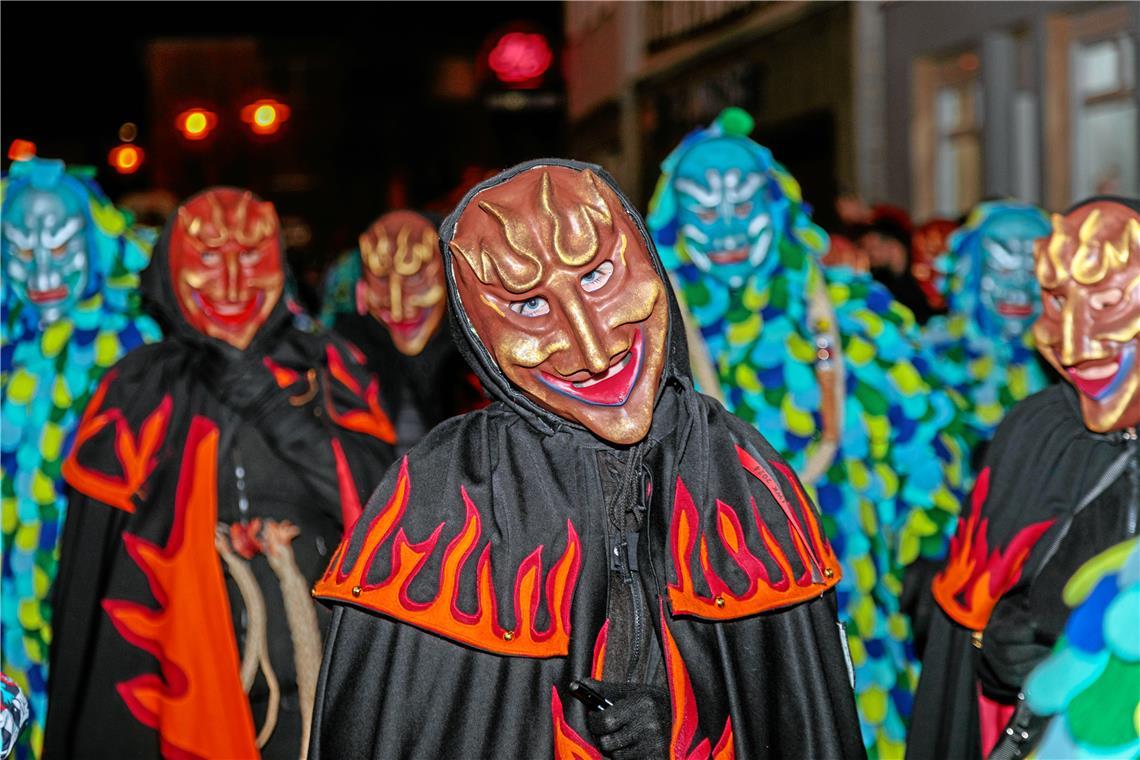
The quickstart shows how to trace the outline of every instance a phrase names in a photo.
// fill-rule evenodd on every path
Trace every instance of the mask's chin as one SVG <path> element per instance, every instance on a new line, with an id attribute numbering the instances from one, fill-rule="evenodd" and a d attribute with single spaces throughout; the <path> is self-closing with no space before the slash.
<path id="1" fill-rule="evenodd" d="M 687 240 L 686 250 L 695 266 L 712 277 L 734 289 L 742 287 L 750 275 L 754 272 L 767 260 L 774 235 L 774 229 L 769 226 L 762 229 L 749 245 L 727 250 L 704 250 L 699 246 Z"/>

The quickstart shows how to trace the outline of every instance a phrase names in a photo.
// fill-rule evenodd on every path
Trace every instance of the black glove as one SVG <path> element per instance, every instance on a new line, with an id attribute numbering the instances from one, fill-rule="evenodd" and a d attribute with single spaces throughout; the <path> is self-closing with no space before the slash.
<path id="1" fill-rule="evenodd" d="M 626 684 L 584 679 L 585 683 L 614 704 L 602 711 L 587 710 L 587 725 L 598 746 L 606 756 L 618 760 L 657 760 L 668 757 L 668 739 L 671 734 L 671 708 L 669 696 L 664 689 L 645 684 Z"/>

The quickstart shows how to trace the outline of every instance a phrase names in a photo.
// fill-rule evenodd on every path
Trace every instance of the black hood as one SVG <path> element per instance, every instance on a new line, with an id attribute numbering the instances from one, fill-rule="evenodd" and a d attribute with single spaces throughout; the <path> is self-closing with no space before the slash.
<path id="1" fill-rule="evenodd" d="M 1067 215 L 1086 205 L 1099 202 L 1109 202 L 1124 206 L 1136 212 L 1140 213 L 1140 199 L 1111 195 L 1096 195 L 1077 202 L 1064 211 L 1064 215 Z"/>
<path id="2" fill-rule="evenodd" d="M 179 305 L 172 280 L 169 257 L 170 238 L 178 217 L 178 211 L 205 193 L 221 189 L 249 192 L 241 188 L 217 186 L 205 189 L 183 201 L 175 212 L 170 215 L 155 246 L 148 267 L 142 272 L 140 288 L 147 310 L 160 322 L 165 336 L 194 347 L 211 348 L 225 352 L 236 350 L 227 343 L 203 333 L 188 323 Z M 288 288 L 285 289 L 246 350 L 264 354 L 274 335 L 291 323 L 293 315 L 290 310 Z M 278 234 L 282 267 L 286 283 L 290 282 L 291 276 L 287 262 L 284 239 L 279 224 Z M 264 200 L 251 192 L 252 200 L 259 203 Z"/>
<path id="3" fill-rule="evenodd" d="M 612 177 L 599 165 L 571 160 L 547 158 L 530 160 L 510 168 L 474 186 L 444 220 L 440 230 L 440 245 L 445 265 L 449 306 L 449 316 L 454 342 L 492 398 L 507 405 L 540 433 L 549 435 L 563 427 L 587 432 L 584 427 L 540 407 L 524 395 L 504 374 L 481 341 L 469 319 L 458 293 L 454 272 L 454 259 L 450 246 L 458 221 L 467 207 L 478 193 L 503 183 L 524 172 L 537 167 L 549 166 L 566 167 L 580 172 L 590 170 L 610 187 L 620 200 L 625 213 L 634 223 L 667 295 L 669 312 L 667 345 L 669 354 L 663 368 L 657 395 L 659 401 L 665 384 L 677 382 L 691 390 L 692 383 L 687 343 L 678 302 L 657 251 L 640 214 Z"/>

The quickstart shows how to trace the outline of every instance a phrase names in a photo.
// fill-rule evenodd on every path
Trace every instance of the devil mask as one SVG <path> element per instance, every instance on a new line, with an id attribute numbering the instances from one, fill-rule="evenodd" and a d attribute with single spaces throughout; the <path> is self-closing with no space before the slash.
<path id="1" fill-rule="evenodd" d="M 957 226 L 953 221 L 944 219 L 933 219 L 915 228 L 912 238 L 911 263 L 911 273 L 920 286 L 930 305 L 937 310 L 946 307 L 946 300 L 943 293 L 944 275 L 938 261 L 947 250 L 948 239 Z"/>
<path id="2" fill-rule="evenodd" d="M 665 356 L 668 320 L 667 296 L 638 227 L 609 185 L 590 171 L 554 165 L 533 167 L 476 194 L 457 220 L 452 241 L 453 273 L 462 305 L 477 335 L 504 375 L 530 400 L 561 417 L 579 423 L 600 438 L 621 445 L 637 443 L 648 433 Z"/>
<path id="3" fill-rule="evenodd" d="M 261 201 L 248 192 L 230 188 L 213 188 L 195 196 L 178 209 L 171 234 L 169 251 L 171 275 L 180 310 L 188 323 L 198 331 L 245 350 L 282 295 L 284 280 L 278 217 L 271 203 Z"/>
<path id="4" fill-rule="evenodd" d="M 1043 292 L 1043 312 L 1033 328 L 1039 352 L 1079 390 L 1082 415 L 1087 426 L 1098 433 L 1125 429 L 1140 424 L 1140 367 L 1136 366 L 1140 345 L 1140 204 L 1119 199 L 1096 199 L 1080 204 L 1065 215 L 1052 216 L 1053 233 L 1035 246 L 1036 273 Z"/>
<path id="5" fill-rule="evenodd" d="M 358 313 L 369 313 L 386 327 L 396 348 L 407 356 L 418 356 L 439 327 L 446 311 L 445 284 L 438 234 L 433 223 L 415 212 L 402 210 L 382 215 L 359 239 L 362 263 L 362 277 L 357 284 L 356 300 Z"/>
<path id="6" fill-rule="evenodd" d="M 94 252 L 88 250 L 88 213 L 86 196 L 77 180 L 65 174 L 62 162 L 40 161 L 29 173 L 32 179 L 13 192 L 3 203 L 3 269 L 17 299 L 32 305 L 44 325 L 56 322 L 82 298 L 88 283 L 89 257 Z"/>

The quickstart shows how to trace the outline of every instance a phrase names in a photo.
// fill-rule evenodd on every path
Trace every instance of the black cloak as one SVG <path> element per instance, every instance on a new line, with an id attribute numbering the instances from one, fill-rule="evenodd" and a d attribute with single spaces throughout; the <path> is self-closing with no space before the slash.
<path id="1" fill-rule="evenodd" d="M 1064 382 L 1017 403 L 998 428 L 977 481 L 970 510 L 964 512 L 946 564 L 932 586 L 936 601 L 908 738 L 907 758 L 977 758 L 982 755 L 978 691 L 999 704 L 1012 706 L 1030 670 L 1048 656 L 1064 628 L 1069 611 L 1061 596 L 1065 583 L 1086 560 L 1136 533 L 1137 513 L 1140 508 L 1140 446 L 1134 436 L 1121 431 L 1098 435 L 1084 426 L 1076 390 Z"/>
<path id="2" fill-rule="evenodd" d="M 839 581 L 839 565 L 820 529 L 818 512 L 789 468 L 757 432 L 693 389 L 677 304 L 641 218 L 610 177 L 597 166 L 549 158 L 522 164 L 473 188 L 443 225 L 442 238 L 451 320 L 457 343 L 494 401 L 488 408 L 443 422 L 391 469 L 314 592 L 334 607 L 318 691 L 309 758 L 599 757 L 586 727 L 584 707 L 568 695 L 572 680 L 623 670 L 605 658 L 610 617 L 620 601 L 608 594 L 610 569 L 619 561 L 636 577 L 630 592 L 643 594 L 652 613 L 625 623 L 650 628 L 657 658 L 667 672 L 673 722 L 672 757 L 864 757 L 844 640 L 837 621 L 833 587 Z M 637 226 L 668 294 L 670 321 L 668 352 L 651 429 L 644 442 L 624 451 L 530 402 L 501 373 L 476 335 L 458 296 L 448 245 L 460 216 L 475 194 L 532 167 L 554 165 L 592 171 L 612 186 Z M 643 456 L 644 529 L 618 535 L 606 518 L 604 458 Z"/>
<path id="3" fill-rule="evenodd" d="M 392 427 L 380 407 L 376 380 L 355 363 L 347 343 L 322 331 L 284 294 L 244 353 L 198 331 L 186 322 L 175 300 L 167 251 L 173 216 L 143 277 L 143 294 L 165 326 L 165 340 L 128 353 L 106 376 L 85 411 L 63 471 L 71 490 L 56 587 L 45 757 L 256 757 L 252 736 L 276 717 L 263 757 L 298 757 L 309 699 L 298 691 L 298 679 L 315 681 L 325 610 L 314 621 L 308 589 L 394 455 Z M 284 531 L 300 530 L 259 551 L 249 532 L 231 533 L 228 526 L 254 529 L 271 521 Z M 224 535 L 246 569 L 243 589 L 215 546 Z"/>

